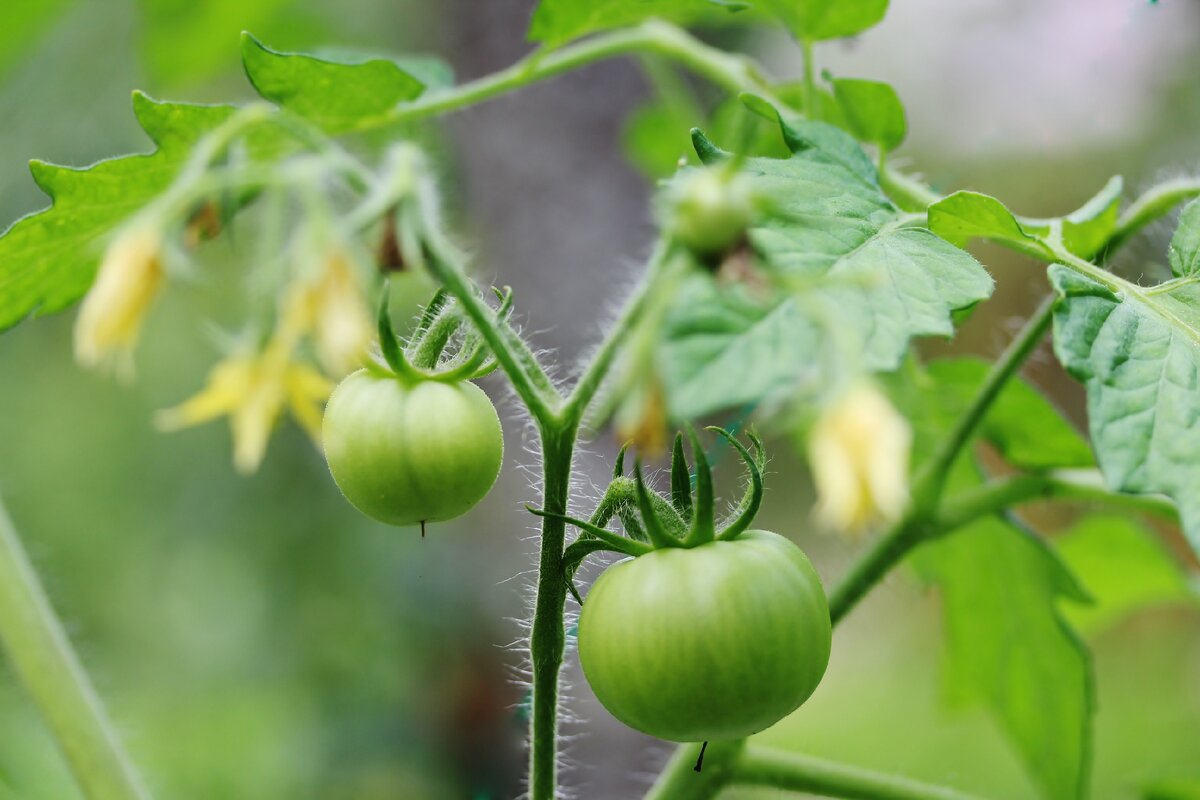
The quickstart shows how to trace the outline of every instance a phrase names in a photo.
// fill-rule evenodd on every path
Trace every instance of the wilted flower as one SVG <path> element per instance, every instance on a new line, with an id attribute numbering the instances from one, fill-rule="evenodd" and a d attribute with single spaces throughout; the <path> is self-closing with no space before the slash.
<path id="1" fill-rule="evenodd" d="M 353 263 L 343 250 L 334 248 L 321 260 L 319 273 L 310 279 L 297 284 L 292 290 L 285 305 L 283 327 L 297 334 L 311 331 L 318 358 L 329 373 L 338 376 L 344 375 L 360 365 L 375 332 L 365 297 L 355 275 Z"/>
<path id="2" fill-rule="evenodd" d="M 644 454 L 651 455 L 663 452 L 667 442 L 667 412 L 663 390 L 659 382 L 651 377 L 640 381 L 630 388 L 615 412 L 614 427 L 619 440 L 629 443 Z"/>
<path id="3" fill-rule="evenodd" d="M 132 365 L 132 353 L 146 311 L 159 290 L 164 276 L 162 264 L 162 233 L 156 225 L 141 224 L 126 229 L 110 244 L 103 258 L 93 285 L 83 301 L 74 329 L 74 348 L 77 361 L 85 367 L 94 368 L 110 360 L 117 361 L 123 370 L 128 371 Z"/>
<path id="4" fill-rule="evenodd" d="M 313 367 L 292 359 L 293 347 L 277 337 L 259 353 L 233 355 L 220 362 L 211 370 L 206 387 L 179 406 L 159 412 L 156 423 L 167 431 L 202 423 L 224 415 L 229 415 L 234 442 L 234 463 L 239 472 L 248 473 L 255 471 L 263 459 L 272 430 L 285 406 L 315 440 L 319 438 L 321 422 L 320 406 L 332 391 L 332 384 Z"/>
<path id="5" fill-rule="evenodd" d="M 908 474 L 912 435 L 906 419 L 898 413 L 881 392 L 869 383 L 863 382 L 852 387 L 827 407 L 810 432 L 808 453 L 818 495 L 817 516 L 823 523 L 837 530 L 852 533 L 860 532 L 873 522 L 897 519 L 909 500 Z"/>

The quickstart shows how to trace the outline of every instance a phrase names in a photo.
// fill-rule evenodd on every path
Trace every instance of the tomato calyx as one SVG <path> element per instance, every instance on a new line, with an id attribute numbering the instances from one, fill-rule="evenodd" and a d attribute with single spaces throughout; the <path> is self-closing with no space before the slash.
<path id="1" fill-rule="evenodd" d="M 498 364 L 474 326 L 468 322 L 459 305 L 444 288 L 438 290 L 426 306 L 413 332 L 405 341 L 395 333 L 390 316 L 386 282 L 377 319 L 382 364 L 377 361 L 369 365 L 373 370 L 387 372 L 406 382 L 430 380 L 452 383 L 477 379 L 497 370 Z M 512 311 L 512 289 L 506 286 L 503 291 L 492 288 L 500 305 L 494 312 L 498 320 L 507 320 Z"/>
<path id="2" fill-rule="evenodd" d="M 728 516 L 717 523 L 711 467 L 698 435 L 690 426 L 687 430 L 695 468 L 688 467 L 683 433 L 677 433 L 672 451 L 669 497 L 647 486 L 640 459 L 635 464 L 632 478 L 625 475 L 625 459 L 629 445 L 624 446 L 617 456 L 612 480 L 589 520 L 526 506 L 535 515 L 560 519 L 578 529 L 581 534 L 564 550 L 564 578 L 573 597 L 582 605 L 582 600 L 574 584 L 574 575 L 588 556 L 601 551 L 617 552 L 634 558 L 664 548 L 693 548 L 716 540 L 730 541 L 749 529 L 762 502 L 765 453 L 761 439 L 753 432 L 748 433 L 753 453 L 730 432 L 720 427 L 706 428 L 725 439 L 738 453 L 746 467 L 748 479 L 743 497 Z M 607 529 L 614 518 L 620 521 L 624 533 Z"/>

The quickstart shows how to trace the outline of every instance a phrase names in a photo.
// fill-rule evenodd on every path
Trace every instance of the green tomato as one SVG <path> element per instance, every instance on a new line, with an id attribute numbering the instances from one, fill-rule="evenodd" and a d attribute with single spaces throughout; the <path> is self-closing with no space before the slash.
<path id="1" fill-rule="evenodd" d="M 742 175 L 730 175 L 719 169 L 701 168 L 682 173 L 670 193 L 671 217 L 669 224 L 676 238 L 702 260 L 719 259 L 743 240 L 753 217 L 753 197 L 747 180 Z"/>
<path id="2" fill-rule="evenodd" d="M 831 625 L 826 598 L 816 571 L 800 548 L 775 533 L 751 530 L 730 541 L 717 541 L 691 548 L 665 548 L 615 564 L 600 575 L 584 601 L 578 631 L 579 656 L 587 680 L 600 702 L 617 718 L 636 730 L 667 740 L 687 742 L 740 738 L 766 729 L 796 709 L 812 694 L 825 672 L 831 648 Z"/>
<path id="3" fill-rule="evenodd" d="M 465 513 L 485 496 L 498 477 L 503 455 L 503 436 L 496 410 L 484 392 L 471 382 L 451 383 L 430 380 L 410 382 L 364 369 L 347 376 L 332 394 L 325 410 L 323 429 L 324 450 L 334 480 L 349 502 L 369 517 L 394 525 L 412 525 L 451 519 Z"/>

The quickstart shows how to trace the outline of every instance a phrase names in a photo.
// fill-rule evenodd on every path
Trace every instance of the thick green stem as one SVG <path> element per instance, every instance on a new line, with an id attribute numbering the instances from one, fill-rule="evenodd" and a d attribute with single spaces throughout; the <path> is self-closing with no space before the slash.
<path id="1" fill-rule="evenodd" d="M 818 91 L 815 75 L 815 66 L 814 45 L 811 39 L 803 38 L 799 40 L 802 53 L 804 97 L 805 106 L 804 113 L 811 119 L 820 119 L 820 113 Z"/>
<path id="2" fill-rule="evenodd" d="M 695 770 L 703 745 L 698 743 L 680 745 L 673 754 L 644 800 L 708 800 L 717 796 L 732 780 L 735 763 L 746 746 L 745 739 L 710 743 L 705 747 L 702 769 Z"/>
<path id="3" fill-rule="evenodd" d="M 43 590 L 4 508 L 0 503 L 0 637 L 18 678 L 27 690 L 61 748 L 82 791 L 89 800 L 144 800 L 149 797 L 111 726 L 99 700 Z"/>
<path id="4" fill-rule="evenodd" d="M 936 507 L 951 468 L 1006 383 L 1015 375 L 1049 330 L 1053 317 L 1055 297 L 1051 295 L 1046 297 L 995 363 L 967 409 L 959 418 L 932 458 L 915 480 L 914 505 L 919 513 L 929 512 Z"/>
<path id="5" fill-rule="evenodd" d="M 529 800 L 553 800 L 556 793 L 559 678 L 564 655 L 566 638 L 564 620 L 567 585 L 564 579 L 563 558 L 565 543 L 565 523 L 560 517 L 542 517 L 541 541 L 537 588 L 530 643 L 532 674 L 529 791 Z M 553 514 L 566 514 L 575 435 L 573 428 L 568 431 L 559 429 L 542 429 L 544 498 L 543 509 Z"/>
<path id="6" fill-rule="evenodd" d="M 971 796 L 954 790 L 901 777 L 836 763 L 794 753 L 781 752 L 752 745 L 745 748 L 734 766 L 733 783 L 740 786 L 766 787 L 848 800 L 972 800 Z"/>

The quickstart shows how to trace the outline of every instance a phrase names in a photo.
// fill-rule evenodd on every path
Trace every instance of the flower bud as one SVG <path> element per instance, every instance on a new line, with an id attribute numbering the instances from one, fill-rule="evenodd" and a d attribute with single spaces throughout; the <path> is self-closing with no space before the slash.
<path id="1" fill-rule="evenodd" d="M 677 240 L 692 251 L 701 262 L 717 263 L 744 240 L 753 216 L 753 199 L 749 182 L 744 176 L 719 168 L 699 168 L 682 172 L 673 184 L 667 198 L 666 225 Z"/>
<path id="2" fill-rule="evenodd" d="M 162 233 L 155 225 L 143 224 L 123 230 L 108 248 L 99 267 L 94 283 L 83 301 L 74 329 L 74 350 L 77 361 L 85 367 L 94 368 L 110 360 L 117 360 L 125 371 L 131 368 L 132 354 L 144 316 L 152 301 L 159 291 L 164 275 L 162 264 Z"/>
<path id="3" fill-rule="evenodd" d="M 841 532 L 858 533 L 878 521 L 893 521 L 902 514 L 909 499 L 908 473 L 912 436 L 907 420 L 897 412 L 884 395 L 870 383 L 864 382 L 851 387 L 826 408 L 810 432 L 808 443 L 808 455 L 818 495 L 817 516 L 822 523 Z"/>

